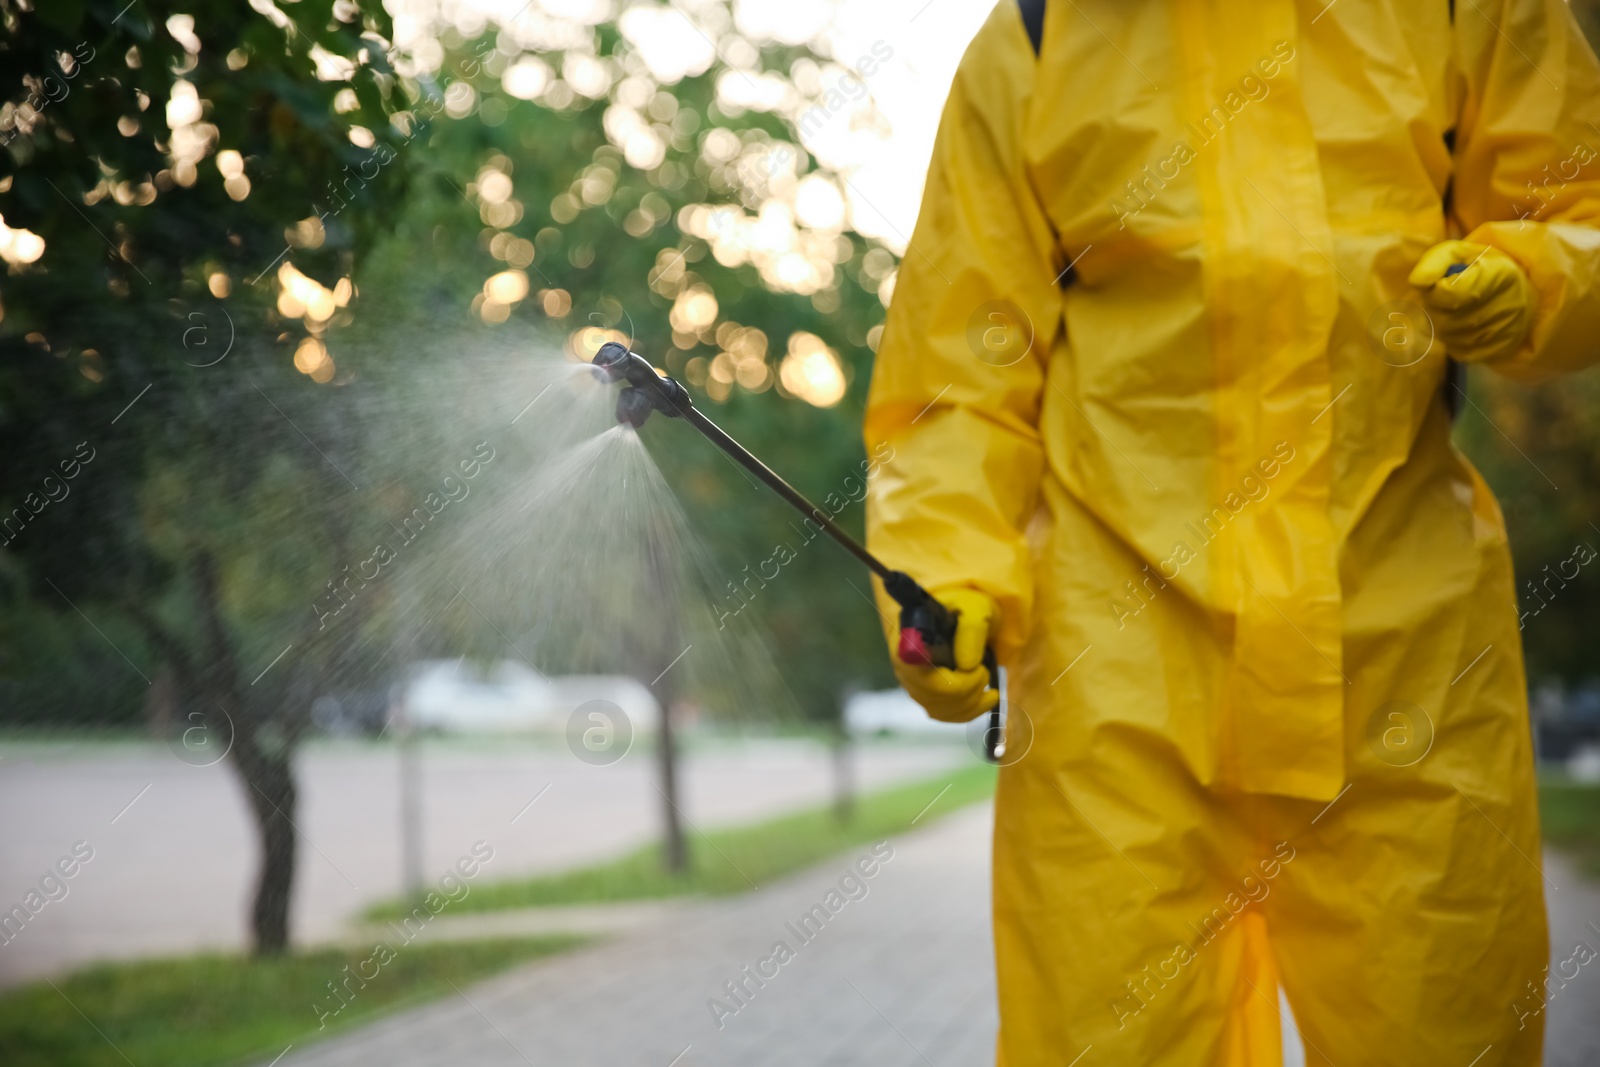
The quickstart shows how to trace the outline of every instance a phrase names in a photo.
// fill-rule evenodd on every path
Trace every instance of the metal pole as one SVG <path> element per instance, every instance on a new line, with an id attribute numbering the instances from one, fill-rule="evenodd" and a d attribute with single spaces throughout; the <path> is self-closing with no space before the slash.
<path id="1" fill-rule="evenodd" d="M 673 702 L 669 695 L 663 694 L 660 703 L 658 750 L 659 772 L 662 785 L 663 813 L 663 861 L 665 869 L 672 874 L 682 873 L 687 866 L 687 853 L 679 807 L 676 741 L 673 726 Z"/>
<path id="2" fill-rule="evenodd" d="M 401 869 L 403 892 L 408 901 L 419 900 L 423 894 L 423 872 L 419 754 L 416 735 L 407 713 L 405 701 L 405 682 L 402 678 L 391 690 L 391 717 L 397 737 Z"/>
<path id="3" fill-rule="evenodd" d="M 832 757 L 834 788 L 834 813 L 836 821 L 842 824 L 849 822 L 854 816 L 856 796 L 853 740 L 844 721 L 841 707 L 841 716 L 833 731 L 832 746 Z"/>
<path id="4" fill-rule="evenodd" d="M 850 535 L 836 524 L 826 512 L 812 503 L 696 408 L 689 407 L 682 410 L 682 416 L 714 444 L 756 476 L 819 527 L 882 579 L 889 579 L 893 572 Z"/>
<path id="5" fill-rule="evenodd" d="M 657 749 L 663 823 L 663 865 L 670 874 L 680 874 L 686 869 L 688 859 L 679 800 L 678 754 L 672 714 L 680 688 L 672 671 L 675 663 L 674 657 L 682 654 L 672 650 L 675 627 L 669 626 L 667 632 L 641 635 L 645 662 L 655 677 L 648 683 L 660 707 Z M 672 603 L 674 592 L 668 577 L 673 561 L 665 557 L 664 546 L 653 540 L 647 547 L 647 583 L 658 603 Z"/>

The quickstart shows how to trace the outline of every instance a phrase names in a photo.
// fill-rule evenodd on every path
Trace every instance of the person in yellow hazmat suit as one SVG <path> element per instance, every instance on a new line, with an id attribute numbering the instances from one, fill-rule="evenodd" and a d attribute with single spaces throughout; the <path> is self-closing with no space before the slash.
<path id="1" fill-rule="evenodd" d="M 1259 1065 L 1280 1062 L 1280 989 L 1301 1032 L 1308 1063 L 1344 1066 L 1539 1063 L 1547 947 L 1533 761 L 1510 556 L 1500 510 L 1481 477 L 1450 442 L 1451 408 L 1465 398 L 1449 360 L 1532 380 L 1600 357 L 1600 68 L 1562 0 L 1151 2 L 1001 0 L 969 48 L 949 92 L 918 222 L 898 274 L 873 377 L 865 430 L 869 449 L 891 446 L 869 495 L 869 547 L 959 612 L 957 670 L 896 665 L 901 682 L 938 719 L 970 720 L 994 702 L 979 657 L 989 641 L 1010 670 L 1012 709 L 996 801 L 993 894 L 1002 1067 L 1084 1064 Z"/>

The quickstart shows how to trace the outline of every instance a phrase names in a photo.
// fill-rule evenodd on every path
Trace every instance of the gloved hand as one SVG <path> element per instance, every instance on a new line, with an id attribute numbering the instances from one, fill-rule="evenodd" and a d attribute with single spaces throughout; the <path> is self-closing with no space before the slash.
<path id="1" fill-rule="evenodd" d="M 936 720 L 947 722 L 966 722 L 993 708 L 998 702 L 999 692 L 988 689 L 989 673 L 982 663 L 992 627 L 997 620 L 998 607 L 988 595 L 967 587 L 948 587 L 931 591 L 934 598 L 956 615 L 956 631 L 953 643 L 955 668 L 913 666 L 901 661 L 897 654 L 891 656 L 897 678 L 910 695 Z"/>
<path id="2" fill-rule="evenodd" d="M 1525 273 L 1515 260 L 1498 249 L 1455 239 L 1435 245 L 1423 255 L 1409 276 L 1409 283 L 1422 290 L 1421 296 L 1438 334 L 1451 357 L 1464 363 L 1508 358 L 1516 353 L 1527 338 L 1537 306 L 1537 294 Z M 1451 275 L 1452 266 L 1466 263 L 1465 269 Z"/>

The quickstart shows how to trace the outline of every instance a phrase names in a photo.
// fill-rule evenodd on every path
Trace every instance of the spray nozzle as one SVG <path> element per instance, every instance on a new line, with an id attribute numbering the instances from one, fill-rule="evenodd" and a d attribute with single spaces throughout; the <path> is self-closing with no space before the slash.
<path id="1" fill-rule="evenodd" d="M 683 386 L 672 378 L 658 374 L 648 361 L 618 342 L 607 342 L 600 347 L 590 364 L 614 381 L 627 383 L 618 398 L 616 413 L 617 421 L 637 428 L 647 420 L 652 411 L 660 411 L 668 417 L 679 417 L 692 407 L 692 401 Z"/>
<path id="2" fill-rule="evenodd" d="M 655 408 L 650 396 L 640 389 L 631 386 L 623 389 L 618 397 L 615 412 L 617 421 L 631 426 L 637 429 L 648 419 L 649 415 Z"/>

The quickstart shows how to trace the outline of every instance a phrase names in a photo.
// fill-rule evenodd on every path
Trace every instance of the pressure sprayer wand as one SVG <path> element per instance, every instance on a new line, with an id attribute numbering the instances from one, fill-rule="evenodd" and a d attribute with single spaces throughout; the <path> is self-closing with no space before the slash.
<path id="1" fill-rule="evenodd" d="M 618 342 L 603 344 L 591 363 L 611 381 L 627 383 L 617 399 L 617 421 L 638 428 L 653 411 L 684 420 L 829 535 L 881 579 L 886 590 L 900 606 L 898 655 L 905 663 L 954 668 L 953 644 L 956 617 L 909 575 L 888 567 L 770 468 L 694 407 L 687 390 L 676 380 L 658 373 L 645 359 Z M 1005 679 L 991 648 L 985 650 L 984 664 L 989 670 L 990 686 L 999 692 L 999 702 L 989 718 L 983 743 L 987 758 L 998 763 L 1004 752 Z"/>

